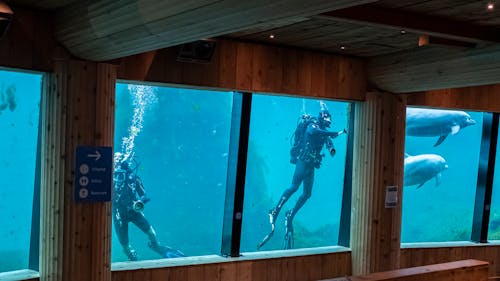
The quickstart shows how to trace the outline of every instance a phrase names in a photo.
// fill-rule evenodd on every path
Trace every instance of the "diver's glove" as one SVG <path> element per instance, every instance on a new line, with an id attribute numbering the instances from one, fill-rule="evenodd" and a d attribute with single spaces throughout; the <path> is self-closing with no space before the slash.
<path id="1" fill-rule="evenodd" d="M 345 133 L 345 134 L 347 133 L 346 129 L 341 130 L 343 131 L 333 132 L 331 133 L 330 137 L 333 139 Z"/>

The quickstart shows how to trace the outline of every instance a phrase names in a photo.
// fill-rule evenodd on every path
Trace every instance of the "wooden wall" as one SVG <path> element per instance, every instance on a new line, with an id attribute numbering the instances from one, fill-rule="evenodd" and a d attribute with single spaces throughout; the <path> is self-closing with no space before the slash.
<path id="1" fill-rule="evenodd" d="M 337 253 L 298 257 L 294 257 L 247 261 L 175 267 L 152 269 L 148 269 L 129 271 L 116 271 L 112 272 L 112 281 L 162 281 L 166 280 L 179 281 L 258 281 L 290 281 L 315 280 L 329 278 L 336 276 L 345 276 L 350 274 L 350 253 L 346 252 Z"/>
<path id="2" fill-rule="evenodd" d="M 269 46 L 225 40 L 217 40 L 216 49 L 210 63 L 205 64 L 180 62 L 176 61 L 179 48 L 169 48 L 128 57 L 116 62 L 120 64 L 118 71 L 118 79 L 191 85 L 203 87 L 247 91 L 293 94 L 305 96 L 354 100 L 364 100 L 366 91 L 366 77 L 363 61 L 346 57 L 294 49 Z"/>
<path id="3" fill-rule="evenodd" d="M 500 112 L 500 84 L 491 85 L 459 88 L 437 90 L 408 94 L 408 105 L 423 106 L 428 106 L 450 108 L 468 109 L 473 110 L 495 112 Z"/>
<path id="4" fill-rule="evenodd" d="M 56 43 L 53 36 L 51 18 L 49 14 L 42 12 L 29 10 L 13 7 L 14 15 L 13 20 L 5 36 L 0 41 L 0 66 L 5 67 L 9 67 L 20 68 L 29 70 L 44 71 L 53 71 L 52 56 Z"/>
<path id="5" fill-rule="evenodd" d="M 401 249 L 401 268 L 434 264 L 439 263 L 455 261 L 465 259 L 476 259 L 490 262 L 489 272 L 491 276 L 500 276 L 500 245 L 479 245 L 477 246 L 445 247 L 412 248 L 407 248 Z"/>
<path id="6" fill-rule="evenodd" d="M 40 257 L 40 280 L 45 281 L 79 280 L 111 281 L 110 265 L 111 223 L 111 202 L 78 203 L 74 199 L 74 184 L 76 148 L 83 145 L 113 146 L 113 141 L 116 68 L 110 65 L 61 59 L 55 63 L 55 73 L 46 76 L 42 98 L 43 111 L 41 128 L 42 133 L 41 156 L 42 161 L 41 182 Z"/>
<path id="7" fill-rule="evenodd" d="M 385 271 L 399 268 L 400 259 L 399 254 L 401 218 L 401 207 L 404 153 L 404 135 L 406 98 L 385 93 L 369 92 L 365 102 L 356 103 L 355 113 L 353 165 L 351 227 L 352 266 L 354 275 L 367 274 L 372 272 Z M 386 186 L 396 186 L 398 190 L 398 204 L 392 208 L 385 208 Z"/>

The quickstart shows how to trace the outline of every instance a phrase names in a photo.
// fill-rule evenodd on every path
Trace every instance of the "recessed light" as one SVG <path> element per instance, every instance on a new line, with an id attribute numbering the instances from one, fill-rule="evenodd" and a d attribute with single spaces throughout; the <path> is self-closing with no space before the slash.
<path id="1" fill-rule="evenodd" d="M 341 45 L 340 48 L 341 50 L 345 50 L 347 48 L 343 45 Z"/>
<path id="2" fill-rule="evenodd" d="M 400 30 L 400 34 L 403 35 L 407 33 L 405 29 L 401 29 L 403 30 Z"/>
<path id="3" fill-rule="evenodd" d="M 491 11 L 492 10 L 494 9 L 494 3 L 488 3 L 487 5 L 487 9 Z"/>
<path id="4" fill-rule="evenodd" d="M 275 35 L 274 34 L 270 34 L 269 37 L 270 39 L 274 39 L 275 37 Z"/>

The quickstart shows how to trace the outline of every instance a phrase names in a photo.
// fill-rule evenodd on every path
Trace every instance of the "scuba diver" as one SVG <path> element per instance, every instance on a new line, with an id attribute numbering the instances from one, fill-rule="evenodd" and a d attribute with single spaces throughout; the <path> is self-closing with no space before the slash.
<path id="1" fill-rule="evenodd" d="M 138 257 L 136 252 L 132 247 L 129 242 L 128 226 L 130 222 L 134 223 L 138 228 L 148 236 L 149 240 L 148 246 L 154 251 L 164 258 L 172 258 L 186 256 L 178 250 L 165 246 L 161 245 L 158 240 L 154 229 L 145 217 L 143 212 L 145 204 L 151 200 L 147 196 L 141 180 L 136 174 L 127 161 L 123 160 L 117 166 L 114 173 L 114 181 L 113 216 L 116 233 L 125 253 L 130 261 L 137 261 Z"/>
<path id="2" fill-rule="evenodd" d="M 291 185 L 289 188 L 284 191 L 275 207 L 269 211 L 269 219 L 271 226 L 271 230 L 269 234 L 265 236 L 261 243 L 257 247 L 258 250 L 271 238 L 274 232 L 277 218 L 283 206 L 287 201 L 298 189 L 301 183 L 303 184 L 303 193 L 298 199 L 293 209 L 287 211 L 285 215 L 285 228 L 284 249 L 289 249 L 293 248 L 293 219 L 299 210 L 311 196 L 314 179 L 314 169 L 319 169 L 324 154 L 321 153 L 324 145 L 327 148 L 332 158 L 336 153 L 332 140 L 340 135 L 347 133 L 346 129 L 338 132 L 332 132 L 327 130 L 331 123 L 331 116 L 326 108 L 321 109 L 317 118 L 304 114 L 299 121 L 293 137 L 294 143 L 290 151 L 291 157 L 290 162 L 296 165 Z"/>

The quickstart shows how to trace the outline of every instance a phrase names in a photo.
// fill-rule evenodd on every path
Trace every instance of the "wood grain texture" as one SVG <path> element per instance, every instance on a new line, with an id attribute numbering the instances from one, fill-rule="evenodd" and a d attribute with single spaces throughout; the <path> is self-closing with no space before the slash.
<path id="1" fill-rule="evenodd" d="M 407 52 L 374 58 L 368 61 L 367 70 L 370 84 L 375 88 L 394 93 L 403 93 L 441 89 L 487 85 L 500 83 L 500 47 L 496 44 L 488 47 L 471 49 L 426 47 L 416 48 Z"/>
<path id="2" fill-rule="evenodd" d="M 425 266 L 413 267 L 390 271 L 379 272 L 365 275 L 351 276 L 348 280 L 353 281 L 435 281 L 446 281 L 450 280 L 459 281 L 488 281 L 488 262 L 477 260 L 469 259 L 459 261 L 436 264 Z M 320 281 L 343 281 L 347 279 L 344 278 L 337 278 L 333 279 L 326 279 Z"/>
<path id="3" fill-rule="evenodd" d="M 406 248 L 401 249 L 401 268 L 419 266 L 455 261 L 466 259 L 476 259 L 486 261 L 490 263 L 489 272 L 490 276 L 500 276 L 500 245 L 484 245 L 480 246 L 445 247 Z"/>
<path id="4" fill-rule="evenodd" d="M 50 71 L 53 69 L 52 60 L 52 52 L 56 44 L 53 35 L 53 30 L 50 15 L 39 11 L 32 11 L 20 8 L 13 7 L 14 15 L 12 22 L 4 37 L 0 41 L 0 65 L 4 67 L 9 67 L 41 71 Z"/>
<path id="5" fill-rule="evenodd" d="M 401 215 L 401 203 L 394 208 L 385 208 L 385 200 L 386 186 L 398 186 L 398 202 L 401 202 L 402 192 L 404 144 L 405 110 L 406 99 L 391 94 L 371 92 L 367 94 L 367 99 L 365 103 L 356 102 L 355 119 L 352 193 L 351 234 L 351 242 L 353 273 L 356 275 L 389 270 L 399 268 L 399 258 Z"/>
<path id="6" fill-rule="evenodd" d="M 491 85 L 459 88 L 438 90 L 407 94 L 408 105 L 437 107 L 466 109 L 493 112 L 500 112 L 500 84 Z"/>
<path id="7" fill-rule="evenodd" d="M 42 156 L 44 160 L 42 167 L 42 179 L 41 230 L 42 234 L 40 270 L 40 280 L 60 281 L 65 280 L 95 280 L 110 281 L 110 251 L 111 227 L 110 202 L 85 204 L 76 203 L 73 198 L 74 155 L 77 145 L 102 145 L 111 146 L 113 142 L 114 112 L 114 104 L 116 69 L 112 66 L 86 62 L 62 60 L 55 63 L 55 73 L 48 76 L 45 85 L 42 105 L 47 109 L 42 117 L 42 127 L 44 134 L 42 138 Z"/>
<path id="8" fill-rule="evenodd" d="M 301 18 L 336 9 L 373 2 L 375 0 L 340 0 L 336 1 L 320 0 L 301 1 L 287 0 L 268 1 L 264 0 L 242 1 L 191 0 L 187 1 L 174 0 L 166 2 L 162 1 L 114 0 L 105 0 L 96 2 L 81 1 L 59 10 L 56 14 L 56 33 L 60 42 L 69 49 L 71 53 L 80 58 L 97 61 L 113 59 L 190 42 L 204 38 L 210 38 L 259 26 L 263 23 L 276 21 L 288 18 Z"/>
<path id="9" fill-rule="evenodd" d="M 350 274 L 350 252 L 294 257 L 278 258 L 248 261 L 238 261 L 227 263 L 221 263 L 164 268 L 130 271 L 114 271 L 112 274 L 112 281 L 127 281 L 132 280 L 155 281 L 197 281 L 201 280 L 212 281 L 251 281 L 255 280 L 264 281 L 301 281 L 322 279 L 340 276 L 345 276 Z M 132 275 L 132 279 L 127 278 Z"/>
<path id="10" fill-rule="evenodd" d="M 337 99 L 358 100 L 364 100 L 366 89 L 366 77 L 363 61 L 346 57 L 312 52 L 303 50 L 268 46 L 258 44 L 237 42 L 229 40 L 217 40 L 215 53 L 210 63 L 206 64 L 201 64 L 180 62 L 176 60 L 178 48 L 168 48 L 149 53 L 128 57 L 121 60 L 118 72 L 118 78 L 126 80 L 136 80 L 223 89 L 245 91 L 264 92 Z"/>

